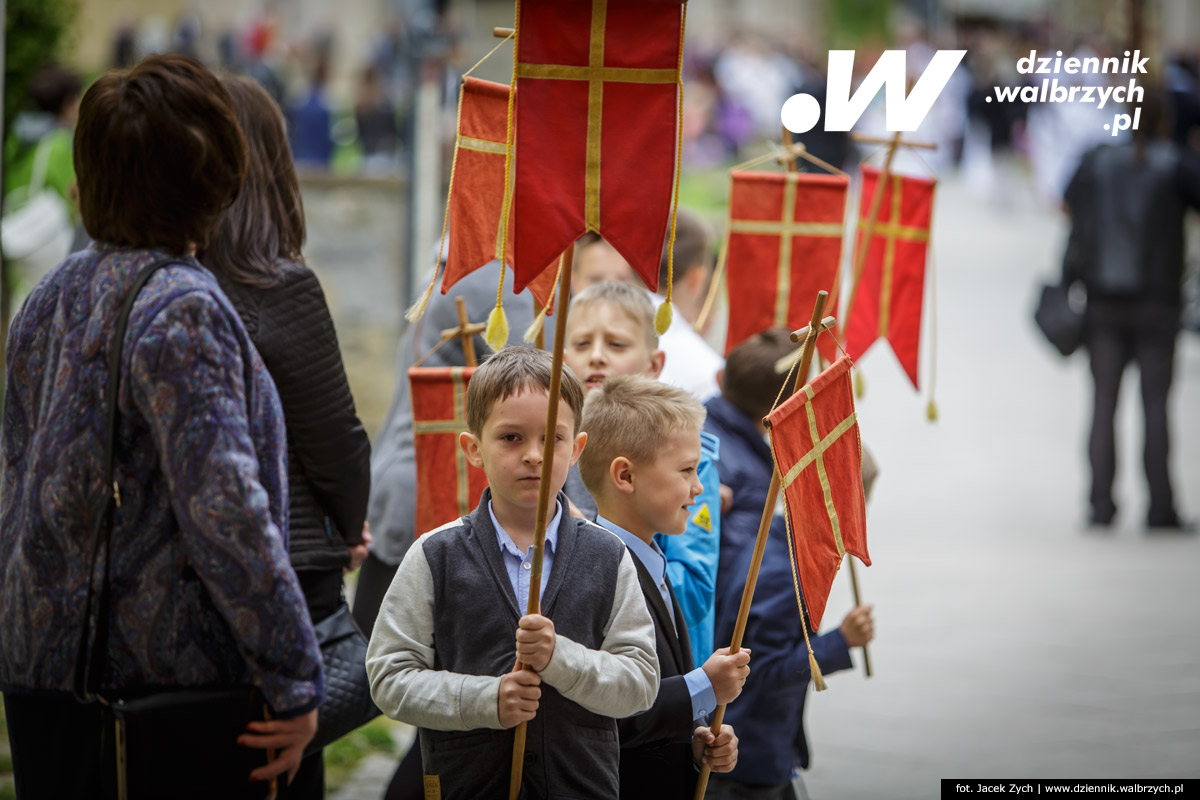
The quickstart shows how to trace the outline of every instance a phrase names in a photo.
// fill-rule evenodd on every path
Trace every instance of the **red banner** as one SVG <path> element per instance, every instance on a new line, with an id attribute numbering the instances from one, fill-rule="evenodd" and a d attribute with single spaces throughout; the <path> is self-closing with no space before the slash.
<path id="1" fill-rule="evenodd" d="M 851 359 L 842 357 L 769 414 L 771 444 L 781 478 L 781 485 L 792 534 L 796 570 L 813 630 L 819 628 L 831 586 L 845 554 L 850 552 L 869 566 L 865 520 L 865 500 L 861 472 L 861 449 L 850 374 Z"/>
<path id="2" fill-rule="evenodd" d="M 667 231 L 675 167 L 677 124 L 677 85 L 681 43 L 682 7 L 680 0 L 522 0 L 517 45 L 516 152 L 514 198 L 515 289 L 519 291 L 587 231 L 599 232 L 629 263 L 651 289 L 657 289 L 660 258 Z"/>
<path id="3" fill-rule="evenodd" d="M 513 260 L 511 213 L 507 247 L 503 255 L 499 244 L 503 233 L 502 218 L 509 86 L 468 76 L 462 84 L 452 184 L 449 201 L 449 254 L 441 289 L 442 295 L 466 275 L 501 257 L 511 267 Z M 557 263 L 539 275 L 530 284 L 530 290 L 539 304 L 544 306 L 551 293 L 557 272 Z"/>
<path id="4" fill-rule="evenodd" d="M 487 478 L 483 471 L 470 466 L 459 445 L 459 434 L 467 429 L 465 391 L 475 367 L 447 367 L 437 368 L 415 367 L 408 370 L 413 414 L 413 436 L 417 474 L 416 535 L 421 535 L 472 511 L 487 485 Z"/>
<path id="5" fill-rule="evenodd" d="M 918 387 L 918 359 L 926 258 L 929 243 L 935 180 L 891 174 L 885 187 L 878 217 L 869 246 L 863 271 L 845 327 L 846 350 L 851 358 L 857 359 L 879 338 L 887 339 L 914 387 Z M 863 167 L 860 215 L 864 217 L 868 214 L 880 173 L 876 168 Z M 862 247 L 864 221 L 860 220 L 857 248 Z"/>
<path id="6" fill-rule="evenodd" d="M 808 324 L 819 290 L 830 292 L 828 308 L 836 308 L 836 288 L 843 243 L 848 178 L 844 176 L 734 170 L 732 174 L 728 248 L 726 258 L 727 287 L 731 298 L 726 352 L 753 335 L 773 326 L 785 326 L 795 330 Z M 836 347 L 828 335 L 818 338 L 818 346 L 829 361 L 836 357 Z"/>

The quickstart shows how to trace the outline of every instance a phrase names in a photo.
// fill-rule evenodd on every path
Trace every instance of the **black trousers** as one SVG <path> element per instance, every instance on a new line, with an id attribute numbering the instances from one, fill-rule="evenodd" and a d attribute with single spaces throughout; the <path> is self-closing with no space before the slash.
<path id="1" fill-rule="evenodd" d="M 1147 521 L 1152 524 L 1168 524 L 1177 520 L 1168 468 L 1169 438 L 1167 399 L 1173 375 L 1173 363 L 1179 316 L 1178 307 L 1152 301 L 1089 297 L 1086 343 L 1089 352 L 1094 383 L 1094 400 L 1089 452 L 1092 475 L 1090 498 L 1093 519 L 1099 522 L 1109 522 L 1117 510 L 1112 491 L 1116 467 L 1114 421 L 1121 379 L 1127 365 L 1134 361 L 1139 370 L 1144 418 L 1144 467 L 1149 489 L 1149 507 Z"/>
<path id="2" fill-rule="evenodd" d="M 376 557 L 373 553 L 369 553 L 361 565 L 357 582 L 352 613 L 361 630 L 369 637 L 373 630 L 374 624 L 384 597 L 398 568 L 390 565 Z"/>
<path id="3" fill-rule="evenodd" d="M 80 800 L 116 798 L 115 744 L 113 731 L 98 704 L 83 705 L 70 698 L 5 694 L 4 701 L 17 798 Z"/>

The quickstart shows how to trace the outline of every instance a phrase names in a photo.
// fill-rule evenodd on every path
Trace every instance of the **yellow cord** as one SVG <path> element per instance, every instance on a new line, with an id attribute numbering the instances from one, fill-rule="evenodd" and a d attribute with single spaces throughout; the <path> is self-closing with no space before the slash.
<path id="1" fill-rule="evenodd" d="M 416 322 L 423 316 L 431 299 L 437 281 L 441 259 L 441 254 L 445 246 L 448 228 L 449 205 L 452 194 L 459 150 L 456 144 L 452 163 L 444 215 L 443 227 L 435 260 L 435 268 L 430 282 L 421 296 L 404 314 L 408 322 Z M 492 55 L 512 37 L 512 34 L 498 44 L 474 65 L 464 73 L 460 82 L 460 92 L 456 114 L 456 135 L 461 131 L 463 97 L 465 89 L 465 80 L 472 72 Z"/>
<path id="2" fill-rule="evenodd" d="M 504 179 L 504 201 L 502 207 L 502 236 L 501 243 L 502 253 L 507 251 L 509 212 L 511 197 L 511 186 L 510 182 L 513 153 L 513 108 L 518 61 L 519 41 L 520 0 L 515 0 L 513 65 L 508 102 L 506 125 L 506 153 Z M 503 289 L 505 269 L 505 260 L 501 258 L 501 273 L 497 291 L 496 306 L 489 315 L 485 336 L 485 340 L 493 351 L 500 351 L 507 341 L 508 331 L 508 322 L 503 306 Z"/>
<path id="3" fill-rule="evenodd" d="M 542 332 L 548 309 L 554 306 L 557 292 L 562 278 L 562 272 L 565 260 L 564 256 L 560 256 L 555 282 L 547 299 L 546 305 L 542 307 L 532 323 L 523 336 L 524 341 L 531 344 L 535 342 L 538 336 Z"/>
<path id="4" fill-rule="evenodd" d="M 937 303 L 935 263 L 932 250 L 932 239 L 931 237 L 929 254 L 930 290 L 930 355 L 931 365 L 930 369 L 929 400 L 927 408 L 927 419 L 931 422 L 936 422 L 938 418 L 938 410 L 934 399 L 937 374 Z"/>
<path id="5" fill-rule="evenodd" d="M 682 77 L 683 51 L 686 25 L 687 2 L 682 4 L 681 26 L 677 72 L 678 99 L 677 104 L 677 142 L 669 241 L 668 246 L 668 263 L 667 288 L 665 299 L 656 312 L 655 327 L 657 334 L 661 336 L 666 333 L 672 321 L 673 273 L 674 249 L 677 216 L 681 161 L 682 139 L 683 84 Z"/>
<path id="6" fill-rule="evenodd" d="M 811 678 L 816 692 L 825 691 L 827 687 L 811 646 L 806 615 L 798 578 L 795 551 L 790 516 L 787 512 L 787 501 L 786 494 L 784 498 L 785 510 L 784 516 L 786 535 L 796 597 L 800 615 L 803 634 L 808 653 Z"/>

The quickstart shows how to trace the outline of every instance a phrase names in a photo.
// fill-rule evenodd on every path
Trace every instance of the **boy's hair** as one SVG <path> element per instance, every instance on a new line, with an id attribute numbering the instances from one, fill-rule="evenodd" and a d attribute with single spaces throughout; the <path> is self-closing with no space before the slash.
<path id="1" fill-rule="evenodd" d="M 579 459 L 580 474 L 592 495 L 602 494 L 606 486 L 609 467 L 615 458 L 624 457 L 634 462 L 646 463 L 653 461 L 667 436 L 675 431 L 702 428 L 706 413 L 704 407 L 691 395 L 683 390 L 640 375 L 611 376 L 589 394 L 584 406 L 584 426 L 589 435 L 588 445 Z"/>
<path id="2" fill-rule="evenodd" d="M 736 346 L 727 356 L 722 381 L 722 395 L 730 403 L 749 416 L 759 420 L 770 412 L 772 405 L 788 378 L 787 373 L 781 374 L 776 372 L 775 365 L 782 358 L 793 353 L 800 345 L 790 341 L 790 331 L 783 327 L 773 327 L 755 335 Z"/>
<path id="3" fill-rule="evenodd" d="M 655 309 L 645 291 L 624 282 L 612 281 L 605 281 L 591 286 L 573 297 L 570 304 L 570 312 L 574 313 L 582 307 L 597 303 L 609 303 L 620 309 L 640 327 L 648 349 L 652 352 L 658 349 L 658 336 L 655 329 L 654 321 Z"/>
<path id="4" fill-rule="evenodd" d="M 703 268 L 710 273 L 714 270 L 714 263 L 711 257 L 711 234 L 706 224 L 694 213 L 680 206 L 677 212 L 673 263 L 677 279 L 681 277 L 693 268 Z M 664 246 L 660 261 L 659 292 L 665 294 L 668 280 L 669 254 L 669 237 Z"/>
<path id="5" fill-rule="evenodd" d="M 541 390 L 549 393 L 554 361 L 549 353 L 527 345 L 504 347 L 487 359 L 474 373 L 469 381 L 466 396 L 467 421 L 470 432 L 479 437 L 494 404 L 526 390 Z M 560 395 L 574 415 L 574 430 L 577 434 L 581 430 L 584 390 L 575 374 L 564 363 L 560 387 Z"/>

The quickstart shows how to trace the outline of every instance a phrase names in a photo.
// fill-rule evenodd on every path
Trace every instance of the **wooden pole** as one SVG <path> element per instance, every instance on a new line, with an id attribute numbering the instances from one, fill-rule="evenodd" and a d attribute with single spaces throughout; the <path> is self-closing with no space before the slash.
<path id="1" fill-rule="evenodd" d="M 728 653 L 735 654 L 740 650 L 770 527 L 781 483 L 777 465 L 773 472 L 756 539 L 752 559 L 744 588 L 732 638 Z M 791 393 L 798 391 L 807 381 L 817 337 L 824 328 L 822 322 L 829 293 L 822 290 L 818 294 L 805 339 L 799 367 Z M 708 765 L 701 765 L 693 800 L 703 800 L 711 770 Z M 714 713 L 711 728 L 716 736 L 721 731 L 726 705 L 718 705 Z"/>
<path id="2" fill-rule="evenodd" d="M 796 156 L 792 153 L 793 137 L 792 131 L 785 126 L 782 126 L 782 143 L 786 152 L 785 161 L 786 172 L 797 172 Z"/>
<path id="3" fill-rule="evenodd" d="M 538 350 L 545 350 L 545 329 L 544 324 L 539 328 L 535 336 L 534 345 Z M 535 319 L 542 314 L 544 307 L 534 298 L 532 298 Z"/>
<path id="4" fill-rule="evenodd" d="M 889 146 L 895 141 L 895 137 L 877 137 L 855 132 L 850 135 L 852 140 L 859 143 Z M 906 147 L 932 150 L 936 150 L 938 145 L 930 142 L 905 140 L 899 143 Z"/>
<path id="5" fill-rule="evenodd" d="M 861 604 L 860 595 L 854 560 L 848 553 L 845 557 L 849 567 L 854 604 L 856 608 Z M 863 654 L 865 674 L 869 678 L 873 675 L 867 645 L 863 644 Z"/>
<path id="6" fill-rule="evenodd" d="M 477 361 L 473 338 L 473 334 L 469 332 L 470 323 L 463 297 L 456 296 L 455 301 L 461 341 L 464 353 L 466 366 L 471 367 L 477 366 Z"/>
<path id="7" fill-rule="evenodd" d="M 900 133 L 896 132 L 889 142 L 884 164 L 872 196 L 871 206 L 863 227 L 863 235 L 859 240 L 859 245 L 856 253 L 852 286 L 848 302 L 844 309 L 844 316 L 848 318 L 852 311 L 864 268 L 867 255 L 877 222 L 885 188 L 891 174 L 891 165 L 896 151 L 900 144 Z"/>
<path id="8" fill-rule="evenodd" d="M 567 312 L 567 304 L 562 302 L 561 298 L 569 298 L 574 249 L 570 245 L 564 255 L 558 290 L 559 305 L 555 320 L 556 331 L 553 352 L 553 365 L 547 412 L 546 431 L 535 528 L 535 538 L 531 569 L 529 595 L 526 614 L 540 613 L 540 588 L 550 491 L 561 381 Z M 520 722 L 515 730 L 509 796 L 510 800 L 518 800 L 522 781 L 527 722 Z"/>

